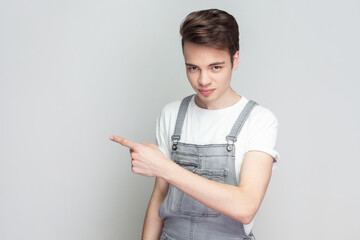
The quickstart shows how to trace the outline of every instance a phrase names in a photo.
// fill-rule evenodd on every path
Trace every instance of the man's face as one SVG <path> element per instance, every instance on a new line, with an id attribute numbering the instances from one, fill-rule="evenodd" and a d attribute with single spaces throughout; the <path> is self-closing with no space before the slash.
<path id="1" fill-rule="evenodd" d="M 231 88 L 230 84 L 232 73 L 232 71 L 237 69 L 239 56 L 238 51 L 234 56 L 234 61 L 232 66 L 230 55 L 227 50 L 219 50 L 209 46 L 205 46 L 186 41 L 184 44 L 184 56 L 185 60 L 187 77 L 192 87 L 197 93 L 195 101 L 199 107 L 210 109 L 218 109 L 226 107 L 233 103 L 233 98 L 235 93 Z"/>

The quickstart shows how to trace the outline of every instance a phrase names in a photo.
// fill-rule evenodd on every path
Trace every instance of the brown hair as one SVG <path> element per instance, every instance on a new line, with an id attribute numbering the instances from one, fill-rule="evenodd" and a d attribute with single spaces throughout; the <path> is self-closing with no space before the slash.
<path id="1" fill-rule="evenodd" d="M 184 42 L 187 41 L 198 44 L 203 45 L 210 46 L 217 49 L 224 50 L 228 50 L 231 58 L 231 63 L 233 63 L 233 57 L 235 53 L 239 50 L 239 32 L 238 25 L 234 17 L 226 12 L 221 10 L 215 9 L 207 9 L 209 10 L 204 10 L 192 12 L 185 18 L 181 24 L 180 29 L 180 33 L 182 37 L 182 48 L 184 48 Z"/>

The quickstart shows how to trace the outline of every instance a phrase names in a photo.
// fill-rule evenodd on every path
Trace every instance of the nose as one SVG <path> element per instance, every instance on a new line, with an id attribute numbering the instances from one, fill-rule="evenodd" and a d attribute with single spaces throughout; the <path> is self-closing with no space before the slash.
<path id="1" fill-rule="evenodd" d="M 207 86 L 211 84 L 211 80 L 209 75 L 205 72 L 207 71 L 201 71 L 199 77 L 198 82 L 200 86 Z"/>

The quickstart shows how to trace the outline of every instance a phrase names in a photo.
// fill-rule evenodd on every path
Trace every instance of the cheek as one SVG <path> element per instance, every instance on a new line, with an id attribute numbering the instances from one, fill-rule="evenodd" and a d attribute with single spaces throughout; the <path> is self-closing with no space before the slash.
<path id="1" fill-rule="evenodd" d="M 226 85 L 229 85 L 230 84 L 231 76 L 232 76 L 231 72 L 227 72 L 223 74 L 222 74 L 221 78 L 221 82 Z"/>
<path id="2" fill-rule="evenodd" d="M 197 77 L 196 79 L 196 74 L 195 73 L 191 73 L 187 72 L 187 77 L 191 85 L 194 85 L 195 84 L 197 80 L 196 81 Z"/>

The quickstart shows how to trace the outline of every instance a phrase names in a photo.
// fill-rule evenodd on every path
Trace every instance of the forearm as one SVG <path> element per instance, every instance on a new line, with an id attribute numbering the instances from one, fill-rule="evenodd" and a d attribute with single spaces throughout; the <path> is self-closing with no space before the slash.
<path id="1" fill-rule="evenodd" d="M 253 195 L 250 191 L 244 187 L 225 184 L 213 181 L 197 175 L 172 162 L 172 163 L 168 165 L 163 177 L 166 181 L 173 185 L 182 191 L 208 207 L 245 224 L 251 222 L 262 200 Z"/>
<path id="2" fill-rule="evenodd" d="M 161 204 L 161 202 L 159 205 L 159 201 L 154 201 L 152 198 L 150 201 L 147 209 L 145 218 L 144 223 L 142 235 L 142 240 L 158 240 L 160 237 L 163 225 L 163 221 L 158 215 L 158 210 Z"/>
<path id="3" fill-rule="evenodd" d="M 266 153 L 259 151 L 248 151 L 244 156 L 242 163 L 240 174 L 240 181 L 239 186 L 234 186 L 216 182 L 197 175 L 181 167 L 166 157 L 159 149 L 156 145 L 147 143 L 139 144 L 122 138 L 118 137 L 114 140 L 121 144 L 128 147 L 132 150 L 131 154 L 132 160 L 132 172 L 146 176 L 156 176 L 162 186 L 158 189 L 163 189 L 160 195 L 165 197 L 166 195 L 169 183 L 210 208 L 239 221 L 246 224 L 250 222 L 259 208 L 266 191 L 271 176 L 273 157 Z M 151 212 L 159 209 L 162 201 L 157 201 L 157 205 L 153 209 L 151 204 L 150 208 Z"/>
<path id="4" fill-rule="evenodd" d="M 158 240 L 160 237 L 162 231 L 163 225 L 163 221 L 158 215 L 158 211 L 163 201 L 166 196 L 168 189 L 168 183 L 162 179 L 156 178 L 155 186 L 149 202 L 145 217 L 143 229 L 142 238 L 144 240 Z"/>

